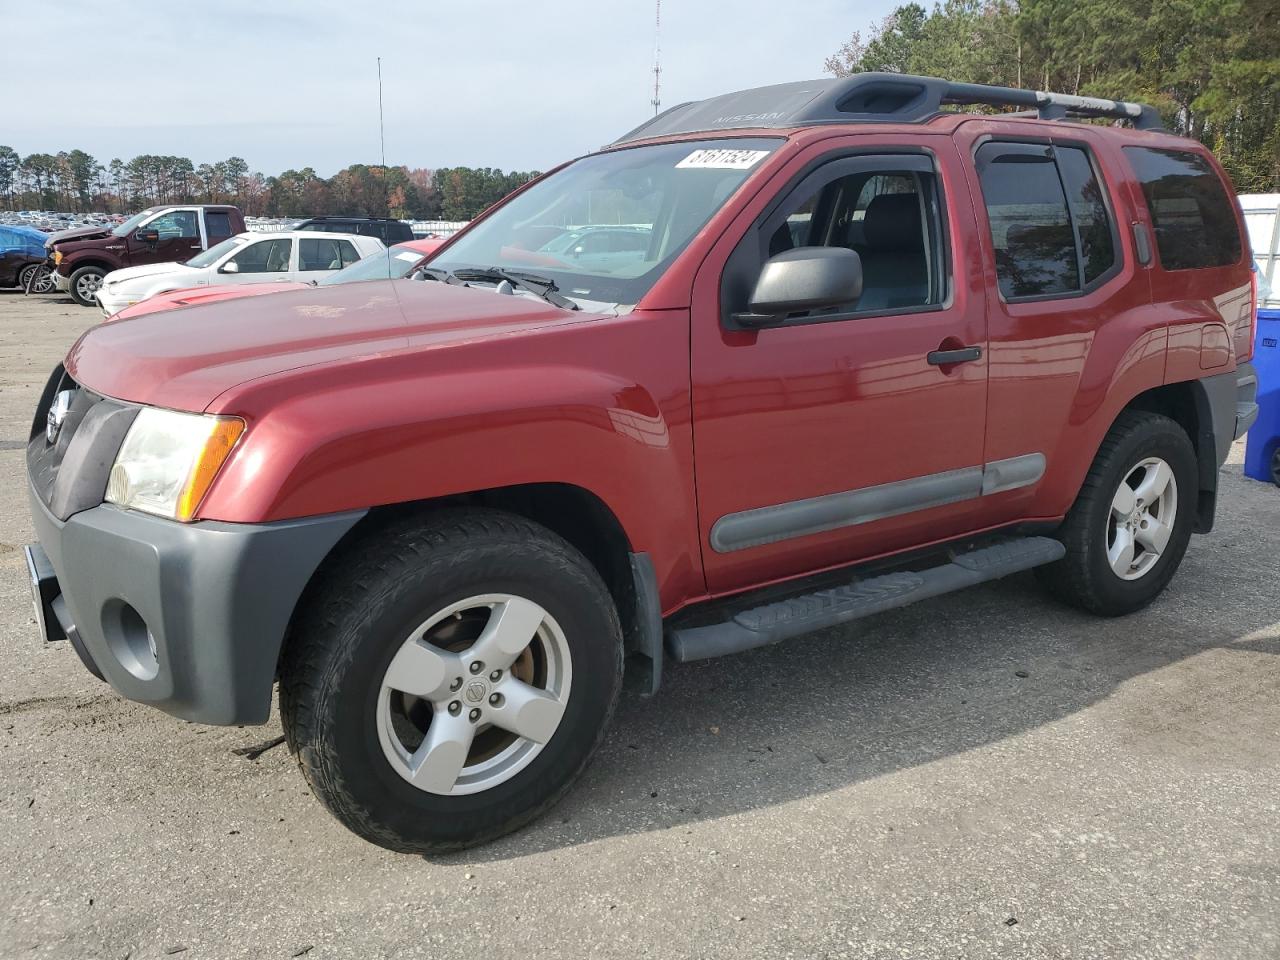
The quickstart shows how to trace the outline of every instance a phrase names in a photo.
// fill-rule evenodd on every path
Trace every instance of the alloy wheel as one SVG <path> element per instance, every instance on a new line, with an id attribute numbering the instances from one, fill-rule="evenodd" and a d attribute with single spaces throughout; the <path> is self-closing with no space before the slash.
<path id="1" fill-rule="evenodd" d="M 1177 483 L 1172 469 L 1167 462 L 1157 457 L 1150 457 L 1141 461 L 1130 470 L 1119 486 L 1113 498 L 1107 522 L 1107 560 L 1113 572 L 1123 580 L 1136 580 L 1146 575 L 1158 562 L 1170 540 L 1177 515 Z"/>
<path id="2" fill-rule="evenodd" d="M 92 302 L 97 291 L 101 288 L 103 279 L 101 275 L 90 273 L 82 276 L 77 280 L 76 289 L 79 296 L 85 301 Z"/>
<path id="3" fill-rule="evenodd" d="M 399 648 L 384 674 L 376 708 L 377 733 L 386 759 L 401 777 L 426 792 L 444 795 L 469 794 L 491 789 L 511 779 L 533 761 L 557 730 L 563 715 L 572 679 L 570 652 L 564 633 L 547 611 L 531 600 L 508 594 L 487 594 L 466 599 L 446 607 L 415 629 Z"/>

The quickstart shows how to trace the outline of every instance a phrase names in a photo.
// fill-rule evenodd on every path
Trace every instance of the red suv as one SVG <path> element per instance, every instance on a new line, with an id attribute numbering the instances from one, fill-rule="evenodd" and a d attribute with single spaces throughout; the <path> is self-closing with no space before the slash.
<path id="1" fill-rule="evenodd" d="M 518 191 L 441 248 L 413 282 L 372 281 L 282 293 L 102 325 L 81 337 L 43 391 L 27 452 L 37 544 L 27 552 L 44 637 L 69 639 L 88 668 L 124 695 L 198 723 L 264 723 L 277 678 L 287 743 L 323 804 L 358 835 L 399 851 L 440 851 L 492 838 L 531 820 L 565 793 L 602 739 L 628 655 L 656 691 L 665 657 L 677 662 L 734 653 L 1033 567 L 1056 597 L 1104 616 L 1125 615 L 1151 602 L 1172 578 L 1193 533 L 1212 528 L 1219 465 L 1257 413 L 1250 359 L 1255 309 L 1239 211 L 1219 165 L 1200 144 L 1165 133 L 1149 106 L 872 74 L 755 89 L 671 109 L 599 152 L 568 163 Z M 555 237 L 607 224 L 646 234 L 646 242 L 598 255 Z M 944 110 L 957 102 L 1030 108 L 1032 115 L 981 115 Z M 1129 120 L 1133 129 L 1070 120 Z"/>

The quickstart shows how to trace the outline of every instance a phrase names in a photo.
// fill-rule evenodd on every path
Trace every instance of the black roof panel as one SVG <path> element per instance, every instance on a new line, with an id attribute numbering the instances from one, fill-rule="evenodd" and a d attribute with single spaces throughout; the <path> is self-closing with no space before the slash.
<path id="1" fill-rule="evenodd" d="M 938 78 L 889 73 L 862 73 L 842 78 L 828 78 L 759 87 L 677 105 L 660 114 L 619 138 L 615 144 L 686 133 L 751 128 L 788 128 L 819 124 L 861 122 L 922 122 L 938 114 L 942 106 L 977 104 L 1034 108 L 1042 119 L 1063 119 L 1069 117 L 1108 117 L 1128 120 L 1141 129 L 1160 128 L 1160 120 L 1155 108 L 1142 104 L 986 85 L 957 83 Z"/>

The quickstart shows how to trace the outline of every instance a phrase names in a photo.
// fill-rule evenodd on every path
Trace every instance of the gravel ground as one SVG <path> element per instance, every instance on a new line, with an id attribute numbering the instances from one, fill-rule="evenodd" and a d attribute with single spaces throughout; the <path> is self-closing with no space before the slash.
<path id="1" fill-rule="evenodd" d="M 40 385 L 93 313 L 65 301 L 0 294 L 0 785 L 0 957 L 513 957 L 1023 958 L 1270 957 L 1280 956 L 1280 696 L 1280 490 L 1240 477 L 1240 445 L 1223 471 L 1218 531 L 1196 539 L 1170 592 L 1142 615 L 1105 622 L 1051 604 L 1025 575 L 763 651 L 672 669 L 657 699 L 627 696 L 600 756 L 567 801 L 522 833 L 463 855 L 427 860 L 388 853 L 350 836 L 313 801 L 284 746 L 251 758 L 237 752 L 277 738 L 280 728 L 199 728 L 122 700 L 86 672 L 68 646 L 36 643 L 20 546 L 31 539 L 21 450 Z"/>

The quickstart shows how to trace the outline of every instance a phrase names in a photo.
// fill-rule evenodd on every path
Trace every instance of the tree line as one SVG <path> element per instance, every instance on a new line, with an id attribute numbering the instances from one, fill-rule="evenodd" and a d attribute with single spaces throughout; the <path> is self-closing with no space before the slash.
<path id="1" fill-rule="evenodd" d="M 82 149 L 22 156 L 8 146 L 0 145 L 0 206 L 12 209 L 45 209 L 70 212 L 131 213 L 150 205 L 173 203 L 232 203 L 248 215 L 290 217 L 331 215 L 380 216 L 422 219 L 467 220 L 538 174 L 534 172 L 505 172 L 499 169 L 459 167 L 433 169 L 354 164 L 325 179 L 309 167 L 269 176 L 251 170 L 244 159 L 234 156 L 218 162 L 195 165 L 188 157 L 141 155 L 127 161 L 116 158 L 103 165 Z"/>
<path id="2" fill-rule="evenodd" d="M 945 0 L 929 10 L 914 1 L 900 6 L 866 33 L 856 32 L 825 64 L 837 77 L 863 71 L 888 71 L 932 75 L 954 80 L 1148 102 L 1158 107 L 1169 130 L 1200 140 L 1214 151 L 1241 193 L 1280 191 L 1280 0 L 989 0 Z"/>

